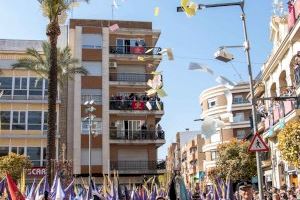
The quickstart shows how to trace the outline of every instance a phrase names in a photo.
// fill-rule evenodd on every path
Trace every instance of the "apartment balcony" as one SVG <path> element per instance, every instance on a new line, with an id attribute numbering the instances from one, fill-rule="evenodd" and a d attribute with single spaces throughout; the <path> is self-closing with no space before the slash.
<path id="1" fill-rule="evenodd" d="M 155 47 L 131 46 L 111 46 L 109 47 L 110 57 L 112 58 L 122 60 L 128 60 L 132 59 L 137 60 L 138 55 L 139 56 L 143 56 L 145 58 L 143 59 L 152 60 L 159 59 L 159 61 L 162 57 L 161 53 L 162 49 L 159 47 Z"/>
<path id="2" fill-rule="evenodd" d="M 165 172 L 166 168 L 166 166 L 165 161 L 111 161 L 110 164 L 110 168 L 112 171 L 116 170 L 120 173 L 118 174 L 161 174 Z"/>
<path id="3" fill-rule="evenodd" d="M 232 105 L 233 104 L 250 104 L 249 100 L 245 99 L 233 99 Z"/>
<path id="4" fill-rule="evenodd" d="M 165 142 L 165 136 L 164 131 L 148 130 L 139 130 L 135 131 L 129 130 L 122 130 L 110 129 L 110 138 L 111 142 L 109 143 L 126 144 L 140 144 L 155 143 L 160 146 L 164 144 Z"/>
<path id="5" fill-rule="evenodd" d="M 159 101 L 151 100 L 147 102 L 148 101 L 140 100 L 110 100 L 110 114 L 124 114 L 128 115 L 132 114 L 137 115 L 154 114 L 160 116 L 164 114 L 163 102 Z"/>
<path id="6" fill-rule="evenodd" d="M 281 101 L 281 102 L 274 104 L 272 108 L 271 107 L 271 112 L 264 120 L 264 126 L 265 128 L 264 137 L 274 137 L 278 131 L 279 130 L 283 128 L 285 123 L 289 121 L 297 118 L 300 114 L 299 105 L 294 101 Z M 271 127 L 273 131 L 268 131 Z"/>
<path id="7" fill-rule="evenodd" d="M 148 80 L 153 78 L 153 74 L 149 74 L 131 73 L 110 73 L 109 75 L 110 85 L 129 85 L 146 86 L 146 83 Z"/>

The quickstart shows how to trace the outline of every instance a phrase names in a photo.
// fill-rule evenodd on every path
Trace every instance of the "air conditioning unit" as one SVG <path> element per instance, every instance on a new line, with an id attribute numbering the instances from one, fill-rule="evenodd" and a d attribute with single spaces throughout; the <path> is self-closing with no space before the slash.
<path id="1" fill-rule="evenodd" d="M 117 62 L 109 62 L 109 68 L 117 68 Z"/>
<path id="2" fill-rule="evenodd" d="M 233 54 L 230 53 L 225 51 L 225 49 L 221 49 L 217 51 L 214 55 L 216 59 L 224 62 L 228 62 L 234 59 L 234 58 Z"/>

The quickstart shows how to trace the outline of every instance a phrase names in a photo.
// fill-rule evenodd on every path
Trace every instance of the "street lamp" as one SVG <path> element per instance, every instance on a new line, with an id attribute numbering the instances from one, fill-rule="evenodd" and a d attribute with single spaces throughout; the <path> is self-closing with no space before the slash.
<path id="1" fill-rule="evenodd" d="M 84 121 L 88 120 L 89 134 L 88 140 L 89 142 L 89 165 L 88 169 L 89 177 L 89 185 L 91 182 L 92 173 L 91 170 L 91 142 L 92 128 L 92 124 L 95 117 L 96 116 L 92 113 L 96 111 L 96 108 L 92 105 L 94 105 L 94 100 L 89 100 L 91 101 L 87 101 L 83 104 L 86 106 L 85 113 L 89 114 L 88 115 L 88 116 L 84 118 Z"/>
<path id="2" fill-rule="evenodd" d="M 198 10 L 200 10 L 204 8 L 208 8 L 225 7 L 236 6 L 240 7 L 241 11 L 242 11 L 241 18 L 243 26 L 244 40 L 245 38 L 244 46 L 243 44 L 246 53 L 247 65 L 248 69 L 249 81 L 252 107 L 253 132 L 256 133 L 257 131 L 256 116 L 256 112 L 254 95 L 253 80 L 251 64 L 250 55 L 250 49 L 247 31 L 245 15 L 244 8 L 244 0 L 237 2 L 224 3 L 210 4 L 198 4 Z M 258 177 L 259 198 L 261 200 L 263 199 L 262 171 L 260 155 L 259 152 L 256 152 L 257 171 Z M 177 7 L 177 12 L 182 12 L 184 11 L 182 7 Z"/>

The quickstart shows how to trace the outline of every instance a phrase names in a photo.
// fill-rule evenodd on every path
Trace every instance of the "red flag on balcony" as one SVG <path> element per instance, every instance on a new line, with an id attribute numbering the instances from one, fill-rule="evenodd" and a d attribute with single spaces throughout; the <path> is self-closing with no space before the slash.
<path id="1" fill-rule="evenodd" d="M 7 185 L 8 187 L 9 193 L 11 197 L 12 200 L 25 200 L 24 196 L 21 193 L 14 182 L 12 178 L 9 174 L 6 174 Z"/>
<path id="2" fill-rule="evenodd" d="M 288 16 L 288 26 L 289 30 L 291 30 L 295 24 L 296 20 L 295 13 L 295 9 L 294 5 L 292 1 L 289 1 L 288 6 L 289 13 Z"/>
<path id="3" fill-rule="evenodd" d="M 133 101 L 132 104 L 132 109 L 135 110 L 144 110 L 144 105 L 145 107 L 144 102 L 137 101 Z"/>

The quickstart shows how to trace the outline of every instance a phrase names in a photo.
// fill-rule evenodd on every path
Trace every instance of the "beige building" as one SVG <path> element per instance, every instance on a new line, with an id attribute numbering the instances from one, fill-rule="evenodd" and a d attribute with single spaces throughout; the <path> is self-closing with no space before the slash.
<path id="1" fill-rule="evenodd" d="M 300 70 L 295 64 L 296 53 L 300 51 L 300 24 L 299 20 L 292 26 L 288 30 L 288 22 L 286 17 L 282 16 L 273 16 L 271 19 L 270 34 L 273 45 L 272 52 L 263 66 L 262 66 L 260 74 L 256 77 L 255 94 L 256 97 L 274 97 L 295 96 L 299 96 L 300 92 L 299 86 L 300 84 Z M 295 119 L 299 119 L 300 112 L 297 103 L 294 101 L 258 101 L 258 110 L 259 114 L 258 121 L 258 128 L 263 137 L 268 143 L 271 150 L 263 155 L 263 159 L 262 161 L 265 184 L 279 188 L 279 187 L 285 183 L 289 186 L 293 183 L 298 184 L 299 175 L 294 167 L 288 165 L 281 157 L 278 147 L 278 141 L 277 134 L 284 126 L 286 122 Z"/>
<path id="2" fill-rule="evenodd" d="M 202 117 L 205 123 L 209 120 L 215 122 L 212 126 L 212 129 L 217 124 L 216 129 L 212 131 L 212 133 L 205 132 L 204 133 L 202 129 L 202 135 L 206 136 L 205 143 L 202 148 L 202 151 L 205 152 L 205 160 L 203 164 L 204 172 L 216 166 L 216 160 L 218 155 L 217 150 L 217 146 L 221 143 L 229 142 L 232 138 L 243 139 L 250 133 L 250 123 L 249 118 L 251 115 L 251 105 L 246 98 L 246 97 L 249 92 L 249 85 L 246 83 L 238 83 L 233 89 L 229 89 L 221 85 L 207 89 L 202 92 L 200 96 L 200 103 L 202 110 Z"/>
<path id="3" fill-rule="evenodd" d="M 189 141 L 182 145 L 181 152 L 181 172 L 186 184 L 189 188 L 192 188 L 193 184 L 201 179 L 204 174 L 203 165 L 205 159 L 205 155 L 203 151 L 202 153 L 202 148 L 204 144 L 204 139 L 201 134 L 198 134 L 198 135 L 191 139 Z"/>
<path id="4" fill-rule="evenodd" d="M 121 177 L 121 182 L 133 182 L 138 183 L 142 181 L 144 175 L 155 175 L 161 173 L 165 166 L 157 160 L 157 148 L 165 143 L 164 134 L 159 122 L 164 113 L 162 100 L 158 99 L 150 99 L 145 96 L 145 91 L 150 88 L 145 83 L 154 76 L 150 73 L 156 70 L 162 58 L 161 49 L 156 44 L 160 35 L 160 31 L 152 29 L 152 22 L 92 20 L 71 19 L 69 29 L 69 43 L 74 55 L 89 72 L 88 76 L 75 75 L 74 80 L 70 82 L 69 87 L 68 128 L 68 158 L 73 160 L 74 174 L 85 176 L 88 172 L 88 123 L 84 118 L 86 117 L 84 101 L 95 99 L 95 118 L 93 124 L 93 131 L 95 135 L 92 140 L 92 172 L 94 176 L 111 173 L 116 169 Z M 119 29 L 115 31 L 111 31 L 108 27 L 118 23 Z M 148 109 L 149 103 L 153 109 Z"/>
<path id="5" fill-rule="evenodd" d="M 35 168 L 45 166 L 46 162 L 46 151 L 47 123 L 48 81 L 44 79 L 40 79 L 37 74 L 34 73 L 27 70 L 19 69 L 13 70 L 11 65 L 17 62 L 20 58 L 28 57 L 25 53 L 27 48 L 35 48 L 42 54 L 41 41 L 27 40 L 8 40 L 2 39 L 0 42 L 0 91 L 3 95 L 0 95 L 0 156 L 6 155 L 11 152 L 28 155 Z M 57 106 L 57 110 L 59 114 L 59 107 L 60 99 L 58 96 Z M 59 121 L 56 122 L 59 126 Z"/>

